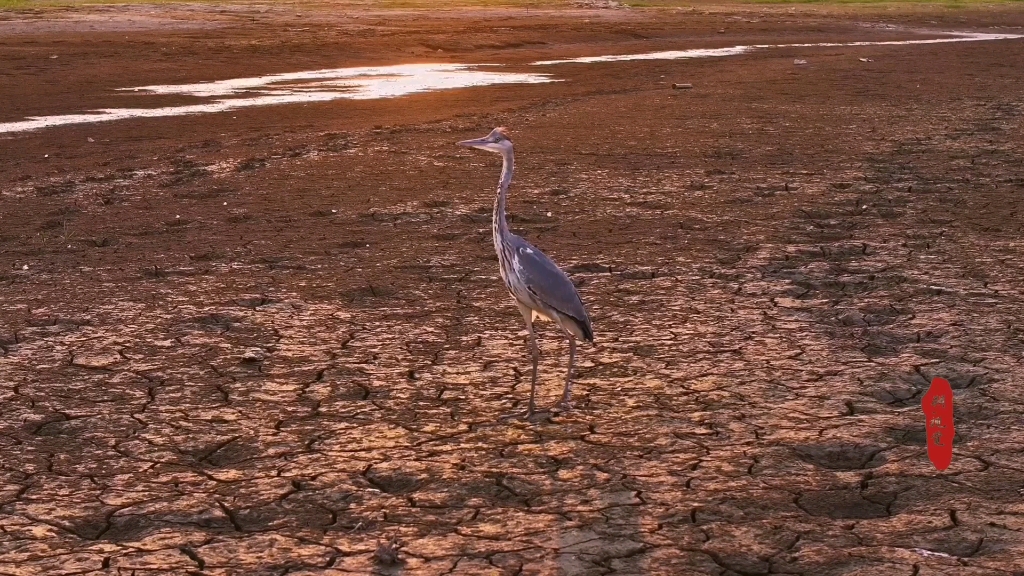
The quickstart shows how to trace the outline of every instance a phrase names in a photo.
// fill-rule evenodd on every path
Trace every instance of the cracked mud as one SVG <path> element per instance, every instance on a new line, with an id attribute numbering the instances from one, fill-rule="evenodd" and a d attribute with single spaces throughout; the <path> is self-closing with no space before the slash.
<path id="1" fill-rule="evenodd" d="M 0 145 L 0 574 L 421 574 L 1010 575 L 1024 573 L 1021 250 L 1024 140 L 1024 41 L 987 44 L 791 49 L 714 60 L 656 61 L 551 67 L 564 83 L 462 90 L 390 100 L 284 106 L 191 118 L 136 120 L 23 133 Z M 858 11 L 763 9 L 504 11 L 434 14 L 231 8 L 200 17 L 196 6 L 2 15 L 3 51 L 0 122 L 119 104 L 118 86 L 221 79 L 329 66 L 436 60 L 523 63 L 544 59 L 721 45 L 902 39 L 915 27 L 985 31 L 1024 24 L 1020 11 Z M 520 315 L 498 283 L 488 220 L 499 165 L 453 145 L 499 125 L 510 126 L 519 159 L 510 199 L 511 225 L 570 271 L 593 315 L 597 346 L 579 349 L 575 410 L 534 424 L 499 421 L 528 399 L 529 367 Z M 933 376 L 946 377 L 955 389 L 956 435 L 952 466 L 941 474 L 927 460 L 920 397 Z M 549 405 L 561 390 L 567 347 L 549 325 L 540 325 L 542 402 Z"/>

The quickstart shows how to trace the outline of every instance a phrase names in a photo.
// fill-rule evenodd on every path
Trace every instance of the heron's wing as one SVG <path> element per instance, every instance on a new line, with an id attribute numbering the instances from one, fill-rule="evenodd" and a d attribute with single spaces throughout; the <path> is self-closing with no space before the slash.
<path id="1" fill-rule="evenodd" d="M 590 319 L 575 287 L 570 279 L 555 263 L 536 247 L 518 236 L 513 236 L 512 245 L 514 252 L 514 260 L 513 265 L 520 278 L 524 281 L 528 290 L 539 300 L 556 311 L 575 320 L 588 339 L 592 339 L 592 333 Z"/>

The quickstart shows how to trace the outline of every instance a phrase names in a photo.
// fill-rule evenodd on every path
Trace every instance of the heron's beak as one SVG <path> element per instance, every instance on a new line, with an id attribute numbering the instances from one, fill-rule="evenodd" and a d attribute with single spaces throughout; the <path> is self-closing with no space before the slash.
<path id="1" fill-rule="evenodd" d="M 469 147 L 481 149 L 488 149 L 488 145 L 492 143 L 486 137 L 475 139 L 462 141 L 458 142 L 458 145 L 466 147 Z"/>

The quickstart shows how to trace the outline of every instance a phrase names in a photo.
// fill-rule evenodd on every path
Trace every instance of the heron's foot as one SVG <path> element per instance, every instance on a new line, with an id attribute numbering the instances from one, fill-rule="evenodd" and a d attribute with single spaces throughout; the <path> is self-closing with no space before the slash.
<path id="1" fill-rule="evenodd" d="M 553 405 L 551 409 L 552 412 L 557 414 L 571 411 L 574 406 L 571 400 L 564 397 Z"/>
<path id="2" fill-rule="evenodd" d="M 504 422 L 515 420 L 530 422 L 537 422 L 549 419 L 554 413 L 550 410 L 540 410 L 533 409 L 520 413 L 515 413 L 500 417 L 499 421 Z"/>

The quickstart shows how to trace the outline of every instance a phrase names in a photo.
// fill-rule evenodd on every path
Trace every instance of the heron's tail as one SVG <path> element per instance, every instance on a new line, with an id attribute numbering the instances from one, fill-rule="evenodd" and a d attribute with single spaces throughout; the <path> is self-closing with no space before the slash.
<path id="1" fill-rule="evenodd" d="M 558 318 L 558 323 L 575 337 L 593 343 L 593 332 L 589 318 L 584 315 L 584 319 L 580 319 L 575 316 L 555 311 Z"/>
<path id="2" fill-rule="evenodd" d="M 579 328 L 583 339 L 591 343 L 595 342 L 594 341 L 593 332 L 591 324 L 588 319 L 581 321 L 574 318 L 574 320 Z"/>

